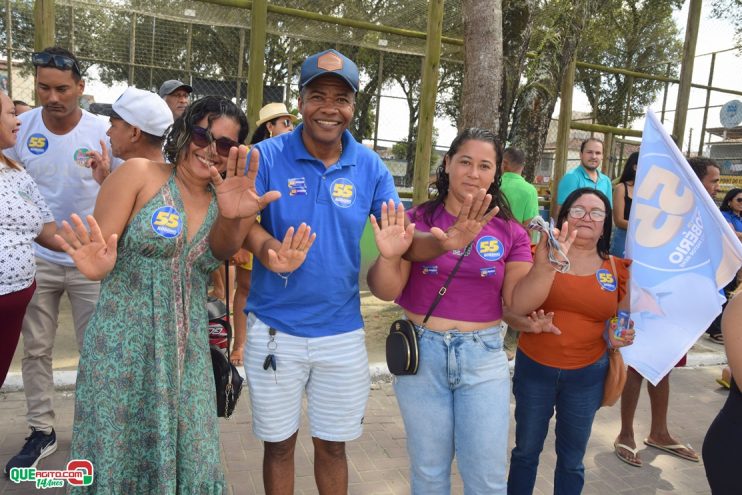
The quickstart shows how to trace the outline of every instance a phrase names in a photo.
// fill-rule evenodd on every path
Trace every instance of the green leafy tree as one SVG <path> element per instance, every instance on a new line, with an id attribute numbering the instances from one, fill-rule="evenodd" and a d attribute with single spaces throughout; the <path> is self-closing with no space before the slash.
<path id="1" fill-rule="evenodd" d="M 736 33 L 735 37 L 738 44 L 742 44 L 742 0 L 712 0 L 711 4 L 712 8 L 711 15 L 716 18 L 720 19 L 724 19 L 732 23 Z"/>
<path id="2" fill-rule="evenodd" d="M 682 41 L 672 17 L 673 10 L 682 7 L 682 0 L 612 0 L 605 3 L 585 27 L 577 54 L 578 60 L 607 66 L 624 68 L 635 71 L 665 74 L 667 64 L 670 64 L 670 76 L 676 76 L 678 65 L 670 62 L 679 59 L 682 49 Z M 598 124 L 621 126 L 644 114 L 645 108 L 655 100 L 657 93 L 664 87 L 662 82 L 630 77 L 618 74 L 608 74 L 589 69 L 577 68 L 575 77 L 577 85 L 586 95 L 592 107 L 596 109 Z"/>
<path id="3" fill-rule="evenodd" d="M 565 69 L 575 54 L 582 30 L 589 15 L 600 8 L 598 0 L 553 0 L 538 14 L 534 40 L 538 43 L 537 57 L 531 61 L 526 72 L 527 81 L 520 90 L 515 106 L 510 136 L 511 145 L 522 150 L 526 156 L 526 165 L 523 176 L 532 182 L 536 164 L 540 163 L 549 127 Z"/>

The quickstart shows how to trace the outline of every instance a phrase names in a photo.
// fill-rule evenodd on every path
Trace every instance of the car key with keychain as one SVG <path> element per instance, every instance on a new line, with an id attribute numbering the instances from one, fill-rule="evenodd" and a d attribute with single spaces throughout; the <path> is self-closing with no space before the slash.
<path id="1" fill-rule="evenodd" d="M 277 344 L 275 340 L 275 336 L 277 332 L 272 326 L 269 330 L 269 340 L 267 346 L 269 353 L 266 357 L 263 364 L 263 368 L 266 372 L 270 368 L 272 368 L 274 375 L 274 379 L 277 384 L 276 365 L 276 358 L 274 353 L 277 348 Z"/>

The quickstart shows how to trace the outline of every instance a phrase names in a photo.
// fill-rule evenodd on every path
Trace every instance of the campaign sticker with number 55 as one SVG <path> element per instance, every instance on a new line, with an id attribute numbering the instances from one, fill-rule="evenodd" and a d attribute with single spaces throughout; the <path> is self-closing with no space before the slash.
<path id="1" fill-rule="evenodd" d="M 596 273 L 596 277 L 598 282 L 602 289 L 607 291 L 614 292 L 617 288 L 616 280 L 613 274 L 609 271 L 605 269 L 599 269 Z"/>
<path id="2" fill-rule="evenodd" d="M 168 239 L 177 237 L 182 232 L 182 223 L 179 212 L 173 206 L 163 206 L 154 211 L 151 218 L 151 225 L 153 230 L 156 234 Z"/>

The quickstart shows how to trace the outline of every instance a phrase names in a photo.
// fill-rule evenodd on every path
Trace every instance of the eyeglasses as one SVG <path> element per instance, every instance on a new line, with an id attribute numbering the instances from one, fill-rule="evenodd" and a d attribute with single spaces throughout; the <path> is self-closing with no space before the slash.
<path id="1" fill-rule="evenodd" d="M 226 137 L 222 137 L 215 139 L 211 132 L 207 129 L 195 125 L 192 129 L 192 142 L 198 147 L 203 148 L 210 146 L 212 142 L 216 144 L 216 150 L 218 154 L 224 157 L 228 157 L 231 147 L 239 147 L 239 143 Z"/>
<path id="2" fill-rule="evenodd" d="M 79 66 L 75 60 L 67 56 L 58 54 L 51 54 L 44 52 L 36 52 L 32 54 L 32 62 L 35 67 L 53 67 L 62 70 L 73 70 L 77 75 L 81 75 L 81 71 Z"/>
<path id="3" fill-rule="evenodd" d="M 598 209 L 590 210 L 589 212 L 582 207 L 578 206 L 570 208 L 568 212 L 571 218 L 579 219 L 583 219 L 588 214 L 591 221 L 603 221 L 606 217 L 606 211 Z"/>

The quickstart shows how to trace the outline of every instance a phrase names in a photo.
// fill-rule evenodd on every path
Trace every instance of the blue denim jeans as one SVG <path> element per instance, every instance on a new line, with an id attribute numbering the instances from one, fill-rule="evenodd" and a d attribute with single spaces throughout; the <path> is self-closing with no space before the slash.
<path id="1" fill-rule="evenodd" d="M 510 377 L 507 359 L 502 346 L 501 325 L 476 332 L 435 332 L 418 328 L 420 363 L 417 375 L 396 377 L 394 387 L 407 433 L 407 448 L 411 465 L 411 490 L 413 495 L 449 495 L 451 466 L 455 454 L 466 495 L 505 494 L 509 412 Z"/>
<path id="2" fill-rule="evenodd" d="M 625 256 L 625 247 L 627 234 L 626 230 L 614 226 L 610 246 L 610 254 L 622 258 Z"/>
<path id="3" fill-rule="evenodd" d="M 540 455 L 549 426 L 550 420 L 556 409 L 556 424 L 555 428 L 557 461 L 554 478 L 554 495 L 580 494 L 584 484 L 584 467 L 583 460 L 595 415 L 601 404 L 605 377 L 608 367 L 608 359 L 605 355 L 596 362 L 583 368 L 566 370 L 542 365 L 531 359 L 519 350 L 516 356 L 513 389 L 515 398 L 516 444 L 511 455 L 508 483 L 508 495 L 527 495 L 533 492 Z"/>

